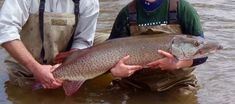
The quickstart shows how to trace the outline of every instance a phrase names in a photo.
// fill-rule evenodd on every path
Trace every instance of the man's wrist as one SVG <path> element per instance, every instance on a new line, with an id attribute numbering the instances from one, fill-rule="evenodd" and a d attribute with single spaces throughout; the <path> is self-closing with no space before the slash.
<path id="1" fill-rule="evenodd" d="M 180 61 L 176 63 L 176 69 L 186 68 L 187 67 L 191 67 L 193 63 L 193 60 L 188 60 L 186 61 Z"/>
<path id="2" fill-rule="evenodd" d="M 113 79 L 120 79 L 122 78 L 115 75 L 116 74 L 115 69 L 116 68 L 112 68 L 110 71 L 110 73 Z"/>
<path id="3" fill-rule="evenodd" d="M 33 73 L 39 69 L 40 65 L 37 61 L 29 61 L 29 62 L 25 64 L 27 65 L 25 65 L 27 69 L 28 69 Z"/>

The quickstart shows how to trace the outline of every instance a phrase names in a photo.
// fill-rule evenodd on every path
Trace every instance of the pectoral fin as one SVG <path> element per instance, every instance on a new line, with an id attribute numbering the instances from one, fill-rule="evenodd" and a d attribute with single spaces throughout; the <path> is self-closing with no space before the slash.
<path id="1" fill-rule="evenodd" d="M 70 96 L 76 92 L 81 86 L 84 82 L 85 81 L 69 81 L 67 80 L 63 82 L 63 88 L 65 92 L 66 95 L 69 96 Z"/>

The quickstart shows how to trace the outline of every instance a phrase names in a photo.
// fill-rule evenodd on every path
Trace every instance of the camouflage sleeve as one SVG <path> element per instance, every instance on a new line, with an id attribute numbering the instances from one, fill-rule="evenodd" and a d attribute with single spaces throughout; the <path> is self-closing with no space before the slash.
<path id="1" fill-rule="evenodd" d="M 130 29 L 128 23 L 128 16 L 127 9 L 126 7 L 121 10 L 116 18 L 116 19 L 113 25 L 111 33 L 109 39 L 111 39 L 123 37 L 130 36 Z"/>

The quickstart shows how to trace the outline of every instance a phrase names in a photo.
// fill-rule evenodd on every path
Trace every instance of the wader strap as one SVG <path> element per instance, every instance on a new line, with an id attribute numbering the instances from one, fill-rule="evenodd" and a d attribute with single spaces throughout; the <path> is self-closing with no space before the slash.
<path id="1" fill-rule="evenodd" d="M 42 49 L 40 55 L 42 59 L 42 61 L 44 64 L 47 63 L 47 60 L 44 59 L 45 57 L 44 40 L 44 25 L 43 27 L 44 20 L 44 16 L 45 4 L 45 0 L 40 0 L 39 13 L 39 28 L 40 34 L 42 45 Z"/>
<path id="2" fill-rule="evenodd" d="M 71 49 L 73 40 L 75 33 L 78 22 L 79 8 L 80 0 L 73 0 L 74 4 L 74 9 L 75 19 L 75 23 L 73 27 L 72 37 L 70 39 L 66 50 L 69 51 Z"/>
<path id="3" fill-rule="evenodd" d="M 137 25 L 137 15 L 136 8 L 137 2 L 138 1 L 134 0 L 128 4 L 128 8 L 129 18 L 128 17 L 129 21 L 130 26 Z"/>
<path id="4" fill-rule="evenodd" d="M 177 24 L 178 23 L 178 19 L 177 14 L 178 13 L 177 10 L 179 0 L 169 0 L 169 6 L 168 19 L 168 23 L 171 24 Z"/>
<path id="5" fill-rule="evenodd" d="M 179 0 L 169 0 L 169 4 L 168 19 L 168 23 L 171 24 L 178 24 L 178 19 L 177 15 L 178 15 L 177 9 Z M 128 6 L 129 20 L 130 26 L 137 25 L 137 13 L 136 8 L 137 2 L 138 1 L 134 0 L 128 4 Z"/>

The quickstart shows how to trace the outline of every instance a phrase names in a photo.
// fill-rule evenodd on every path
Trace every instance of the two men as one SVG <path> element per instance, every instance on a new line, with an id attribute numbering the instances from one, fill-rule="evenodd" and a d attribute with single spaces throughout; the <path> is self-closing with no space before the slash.
<path id="1" fill-rule="evenodd" d="M 7 63 L 11 81 L 21 86 L 29 83 L 23 79 L 31 80 L 33 76 L 41 82 L 45 88 L 56 88 L 61 86 L 61 81 L 55 79 L 50 72 L 58 66 L 53 60 L 58 53 L 69 50 L 80 49 L 86 48 L 92 45 L 95 32 L 96 21 L 98 14 L 98 0 L 81 0 L 80 2 L 76 0 L 52 0 L 48 1 L 40 0 L 15 0 L 13 1 L 5 1 L 0 16 L 0 41 L 2 45 L 17 61 L 10 59 L 6 60 Z M 181 33 L 199 36 L 203 36 L 203 32 L 199 20 L 197 13 L 189 3 L 183 0 L 134 0 L 120 12 L 113 27 L 110 39 L 128 36 L 132 36 L 136 35 L 145 34 L 174 33 Z M 129 82 L 136 87 L 146 89 L 146 86 L 154 91 L 164 91 L 176 86 L 180 86 L 194 89 L 197 87 L 195 76 L 190 73 L 194 70 L 190 67 L 206 62 L 206 58 L 197 60 L 183 61 L 178 61 L 171 56 L 173 55 L 160 50 L 159 52 L 167 57 L 148 64 L 151 69 L 141 70 L 143 66 L 135 65 L 125 65 L 125 61 L 127 61 L 129 56 L 127 56 L 120 60 L 111 70 L 112 76 L 124 78 L 118 82 L 127 85 Z"/>

